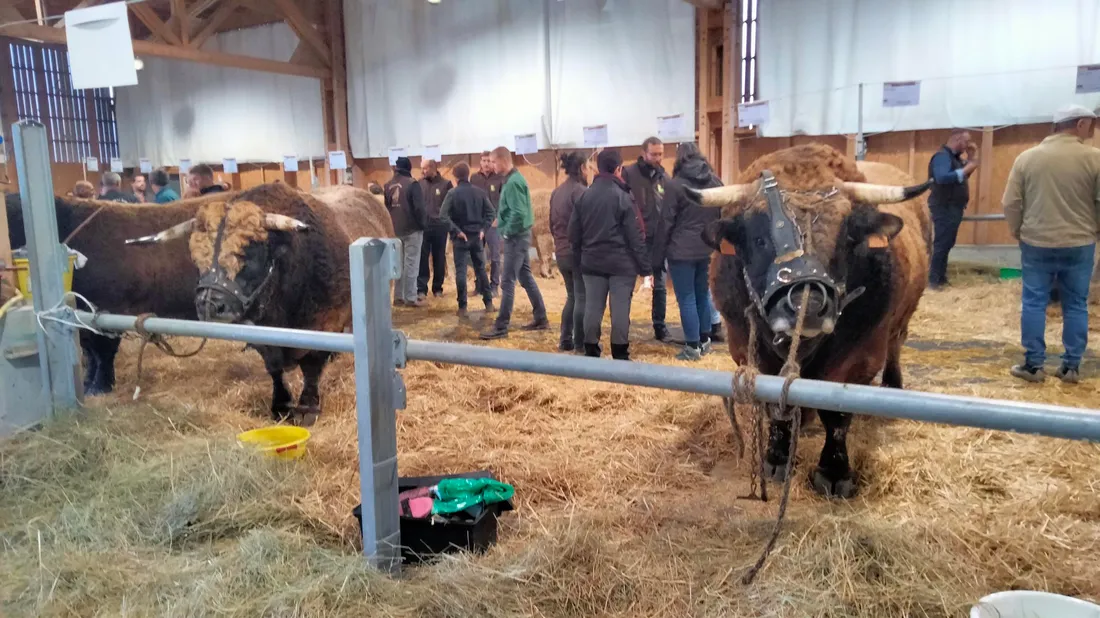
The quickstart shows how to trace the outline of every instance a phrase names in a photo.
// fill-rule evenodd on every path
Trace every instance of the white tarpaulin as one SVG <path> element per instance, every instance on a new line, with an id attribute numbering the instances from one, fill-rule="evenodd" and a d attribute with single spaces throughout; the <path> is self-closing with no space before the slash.
<path id="1" fill-rule="evenodd" d="M 608 124 L 609 145 L 637 144 L 657 131 L 657 117 L 681 113 L 694 118 L 694 12 L 683 0 L 450 0 L 437 4 L 380 0 L 345 0 L 350 140 L 354 157 L 383 157 L 395 146 L 415 153 L 437 143 L 444 153 L 470 153 L 515 143 L 515 136 L 534 133 L 541 148 L 553 144 L 581 146 L 584 126 Z"/>
<path id="2" fill-rule="evenodd" d="M 759 98 L 769 100 L 770 118 L 761 128 L 765 136 L 840 134 L 856 132 L 858 123 L 858 83 L 864 83 L 864 131 L 871 132 L 935 128 L 992 126 L 1049 121 L 1054 110 L 1072 102 L 1092 107 L 1100 102 L 1100 94 L 1075 95 L 1077 65 L 1100 62 L 1100 0 L 974 0 L 967 2 L 948 0 L 771 0 L 759 3 Z M 919 106 L 883 108 L 883 82 L 920 80 Z"/>
<path id="3" fill-rule="evenodd" d="M 136 165 L 140 158 L 149 158 L 155 166 L 176 165 L 182 157 L 197 162 L 217 163 L 230 156 L 240 162 L 274 162 L 292 153 L 303 159 L 325 156 L 320 83 L 317 79 L 146 57 L 138 86 L 115 89 L 120 152 L 127 165 Z M 283 61 L 289 60 L 299 40 L 284 22 L 266 26 L 217 34 L 204 45 L 203 49 Z"/>

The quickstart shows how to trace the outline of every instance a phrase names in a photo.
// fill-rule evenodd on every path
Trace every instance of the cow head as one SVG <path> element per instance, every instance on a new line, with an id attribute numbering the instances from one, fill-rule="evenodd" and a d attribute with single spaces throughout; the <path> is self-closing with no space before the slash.
<path id="1" fill-rule="evenodd" d="M 790 341 L 805 294 L 807 304 L 802 336 L 809 339 L 833 333 L 844 307 L 864 292 L 863 282 L 850 275 L 861 271 L 858 261 L 870 257 L 871 252 L 885 253 L 891 239 L 903 229 L 900 217 L 877 210 L 876 204 L 905 201 L 927 190 L 929 183 L 911 188 L 843 182 L 831 187 L 809 191 L 781 190 L 771 172 L 764 170 L 757 182 L 691 192 L 705 206 L 723 207 L 723 218 L 707 226 L 703 240 L 721 253 L 732 256 L 751 302 L 771 333 L 774 347 Z"/>
<path id="2" fill-rule="evenodd" d="M 130 244 L 158 244 L 190 234 L 189 245 L 192 259 L 201 273 L 196 290 L 196 308 L 199 319 L 220 322 L 238 322 L 259 316 L 264 293 L 270 291 L 278 260 L 289 252 L 290 235 L 308 229 L 308 225 L 294 218 L 265 212 L 257 205 L 248 201 L 210 202 L 201 206 L 193 219 L 153 235 L 126 241 Z"/>

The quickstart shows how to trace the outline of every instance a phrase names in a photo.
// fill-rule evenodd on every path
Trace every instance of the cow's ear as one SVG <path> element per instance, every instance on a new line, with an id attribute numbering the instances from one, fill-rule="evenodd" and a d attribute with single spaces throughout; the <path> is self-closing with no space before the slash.
<path id="1" fill-rule="evenodd" d="M 706 225 L 702 233 L 702 238 L 705 243 L 714 250 L 727 255 L 736 255 L 735 248 L 744 232 L 743 223 L 739 217 L 717 220 Z"/>
<path id="2" fill-rule="evenodd" d="M 902 229 L 904 224 L 902 219 L 892 214 L 882 212 L 872 207 L 858 209 L 849 220 L 849 236 L 856 245 L 866 241 L 869 248 L 886 248 L 890 242 Z"/>

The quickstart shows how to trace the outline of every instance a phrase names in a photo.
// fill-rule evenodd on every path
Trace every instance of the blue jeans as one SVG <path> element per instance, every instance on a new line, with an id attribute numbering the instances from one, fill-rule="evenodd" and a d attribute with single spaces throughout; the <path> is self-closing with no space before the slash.
<path id="1" fill-rule="evenodd" d="M 1022 297 L 1021 338 L 1025 353 L 1025 362 L 1031 367 L 1043 367 L 1046 357 L 1045 329 L 1046 325 L 1046 311 L 1052 288 L 1057 282 L 1063 313 L 1063 343 L 1065 350 L 1062 366 L 1078 368 L 1086 348 L 1088 332 L 1088 314 L 1087 303 L 1096 245 L 1067 248 L 1040 248 L 1021 243 L 1023 290 Z"/>
<path id="2" fill-rule="evenodd" d="M 680 311 L 685 343 L 694 347 L 699 345 L 703 336 L 709 338 L 712 322 L 712 309 L 708 284 L 709 259 L 691 261 L 669 260 L 669 274 L 672 279 L 675 294 Z"/>

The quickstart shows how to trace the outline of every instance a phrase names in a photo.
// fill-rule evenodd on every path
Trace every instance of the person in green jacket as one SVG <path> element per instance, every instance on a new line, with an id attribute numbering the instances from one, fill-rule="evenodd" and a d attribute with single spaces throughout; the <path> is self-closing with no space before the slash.
<path id="1" fill-rule="evenodd" d="M 527 184 L 524 178 L 514 167 L 510 150 L 502 146 L 491 152 L 490 158 L 496 172 L 505 178 L 500 195 L 497 227 L 504 240 L 503 271 L 500 308 L 493 327 L 480 335 L 483 340 L 501 339 L 508 336 L 517 279 L 526 292 L 533 309 L 533 321 L 525 326 L 524 331 L 547 330 L 550 326 L 542 296 L 531 270 L 529 253 L 534 216 Z"/>
<path id="2" fill-rule="evenodd" d="M 180 199 L 179 194 L 169 186 L 170 181 L 167 172 L 163 169 L 157 169 L 152 172 L 150 176 L 150 181 L 154 194 L 154 201 L 159 204 L 169 203 Z"/>

